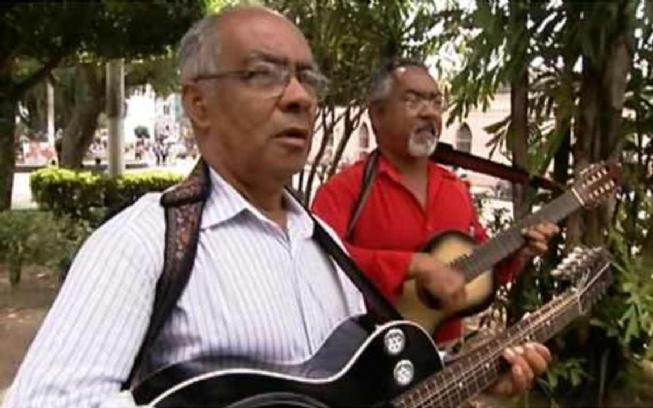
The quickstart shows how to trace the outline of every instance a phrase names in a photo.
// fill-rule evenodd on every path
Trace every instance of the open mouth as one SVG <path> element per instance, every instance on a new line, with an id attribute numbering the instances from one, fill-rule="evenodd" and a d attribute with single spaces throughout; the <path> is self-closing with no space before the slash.
<path id="1" fill-rule="evenodd" d="M 309 139 L 309 131 L 301 128 L 287 128 L 277 134 L 275 138 L 281 142 L 287 145 L 295 146 L 300 147 L 304 147 L 307 143 Z"/>
<path id="2" fill-rule="evenodd" d="M 432 124 L 425 124 L 420 126 L 419 126 L 414 130 L 414 134 L 421 138 L 427 139 L 431 139 L 437 137 L 437 134 L 435 128 Z"/>

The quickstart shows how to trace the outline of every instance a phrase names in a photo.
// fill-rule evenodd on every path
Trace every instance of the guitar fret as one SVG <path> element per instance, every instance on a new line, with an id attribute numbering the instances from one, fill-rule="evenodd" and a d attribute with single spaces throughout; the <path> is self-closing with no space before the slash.
<path id="1" fill-rule="evenodd" d="M 602 259 L 602 271 L 608 270 L 607 276 L 602 279 L 596 276 L 592 278 L 592 282 L 583 284 L 583 288 L 578 292 L 570 290 L 548 302 L 542 307 L 489 341 L 483 344 L 436 373 L 422 380 L 417 386 L 397 397 L 390 403 L 394 406 L 409 407 L 456 407 L 492 384 L 507 367 L 507 363 L 501 357 L 505 349 L 527 341 L 545 342 L 553 337 L 556 333 L 589 307 L 590 303 L 603 291 L 611 278 L 609 274 L 609 259 Z M 590 259 L 580 263 L 586 266 L 591 262 L 596 267 L 594 255 L 590 255 Z"/>
<path id="2" fill-rule="evenodd" d="M 545 220 L 553 222 L 558 222 L 579 207 L 581 204 L 571 191 L 569 191 L 564 194 L 542 208 L 537 212 L 517 222 L 511 227 L 498 234 L 492 239 L 476 248 L 475 251 L 468 256 L 460 257 L 453 261 L 451 265 L 465 274 L 468 281 L 473 279 L 485 271 L 492 268 L 494 265 L 525 244 L 525 240 L 521 233 L 523 228 L 534 225 Z"/>
<path id="3" fill-rule="evenodd" d="M 572 294 L 568 294 L 549 302 L 539 310 L 510 328 L 501 335 L 458 360 L 448 367 L 424 380 L 424 383 L 409 391 L 393 402 L 393 406 L 410 407 L 457 407 L 466 400 L 477 394 L 494 382 L 502 370 L 504 364 L 499 357 L 505 348 L 526 337 L 539 341 L 546 341 L 578 315 L 579 311 L 575 307 Z"/>

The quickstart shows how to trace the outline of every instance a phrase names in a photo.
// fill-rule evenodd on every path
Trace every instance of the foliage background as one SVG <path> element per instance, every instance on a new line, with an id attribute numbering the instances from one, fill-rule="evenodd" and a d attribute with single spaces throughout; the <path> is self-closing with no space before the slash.
<path id="1" fill-rule="evenodd" d="M 556 294 L 556 282 L 548 272 L 573 245 L 607 245 L 613 254 L 617 283 L 589 317 L 580 320 L 550 344 L 558 359 L 530 397 L 540 396 L 539 403 L 568 406 L 599 406 L 621 401 L 640 406 L 653 405 L 652 391 L 641 388 L 652 357 L 653 315 L 653 207 L 651 201 L 653 185 L 653 4 L 648 0 L 580 1 L 484 0 L 466 1 L 404 0 L 266 0 L 261 2 L 287 14 L 304 31 L 324 72 L 331 78 L 331 89 L 320 108 L 318 127 L 324 134 L 317 157 L 300 177 L 297 187 L 309 202 L 313 186 L 336 171 L 342 154 L 365 109 L 365 95 L 372 73 L 390 57 L 428 57 L 448 93 L 450 122 L 463 119 L 473 107 L 486 108 L 498 90 L 509 90 L 512 110 L 505 119 L 488 128 L 495 151 L 507 155 L 516 167 L 566 183 L 592 162 L 608 159 L 621 161 L 626 183 L 617 198 L 598 208 L 581 212 L 567 220 L 564 233 L 545 258 L 529 266 L 516 283 L 500 295 L 495 308 L 509 325 Z M 14 161 L 15 116 L 19 105 L 31 107 L 20 124 L 36 129 L 42 121 L 43 80 L 49 79 L 56 87 L 58 122 L 65 131 L 66 166 L 77 168 L 104 106 L 102 64 L 111 57 L 127 58 L 127 85 L 132 91 L 149 82 L 162 94 L 176 90 L 171 52 L 188 25 L 208 10 L 215 11 L 231 1 L 133 3 L 106 1 L 91 3 L 1 3 L 0 12 L 0 210 L 8 208 Z M 514 214 L 497 214 L 492 224 L 499 228 L 552 198 L 543 193 L 513 185 Z M 114 187 L 87 187 L 96 181 L 74 181 L 76 176 L 50 176 L 78 189 L 74 194 L 102 209 Z M 41 181 L 35 181 L 35 194 L 54 211 L 86 219 L 83 208 L 63 210 L 65 201 Z M 11 218 L 4 225 L 19 225 L 22 220 L 0 213 Z M 130 202 L 139 189 L 120 195 Z M 341 136 L 333 133 L 338 123 L 345 125 Z M 331 142 L 333 155 L 325 157 Z M 532 399 L 523 399 L 520 404 L 534 403 Z M 35 230 L 30 236 L 48 232 Z"/>

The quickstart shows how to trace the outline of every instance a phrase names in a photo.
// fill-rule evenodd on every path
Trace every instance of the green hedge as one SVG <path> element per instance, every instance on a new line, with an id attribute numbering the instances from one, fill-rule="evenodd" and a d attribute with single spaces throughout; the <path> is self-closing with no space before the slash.
<path id="1" fill-rule="evenodd" d="M 162 191 L 182 180 L 182 176 L 167 171 L 153 170 L 127 174 L 113 180 L 103 174 L 86 171 L 75 171 L 53 167 L 49 167 L 32 172 L 30 176 L 30 184 L 33 196 L 40 209 L 51 211 L 57 217 L 65 216 L 77 220 L 81 220 L 89 222 L 91 226 L 97 226 L 104 220 L 130 205 L 147 192 Z"/>
<path id="2" fill-rule="evenodd" d="M 11 285 L 17 285 L 20 281 L 23 265 L 39 265 L 49 267 L 55 271 L 62 271 L 67 268 L 77 247 L 88 235 L 90 231 L 86 229 L 83 223 L 76 223 L 65 217 L 55 217 L 51 212 L 28 210 L 14 210 L 0 212 L 0 263 L 4 263 L 7 267 Z"/>

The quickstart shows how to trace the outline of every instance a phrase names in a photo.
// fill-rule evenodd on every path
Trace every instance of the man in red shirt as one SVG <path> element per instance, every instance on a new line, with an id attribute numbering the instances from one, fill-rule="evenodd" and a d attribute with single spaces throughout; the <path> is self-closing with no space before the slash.
<path id="1" fill-rule="evenodd" d="M 436 258 L 417 251 L 434 235 L 445 230 L 457 230 L 482 241 L 489 239 L 485 229 L 480 223 L 467 184 L 450 171 L 434 163 L 429 157 L 435 149 L 442 127 L 443 98 L 438 86 L 424 65 L 418 62 L 402 60 L 388 65 L 377 76 L 371 85 L 369 113 L 373 130 L 376 136 L 379 156 L 371 186 L 352 229 L 347 230 L 356 202 L 361 194 L 362 182 L 366 161 L 361 161 L 330 178 L 318 191 L 312 205 L 313 211 L 328 223 L 341 236 L 352 256 L 366 274 L 391 301 L 396 300 L 406 280 L 415 279 L 418 287 L 438 298 L 446 308 L 456 309 L 465 302 L 464 277 Z M 495 272 L 500 283 L 508 283 L 522 266 L 526 257 L 544 253 L 549 239 L 559 231 L 556 225 L 546 222 L 524 231 L 528 245 L 500 264 Z M 462 322 L 457 319 L 444 324 L 434 336 L 438 343 L 451 342 L 462 335 Z"/>

